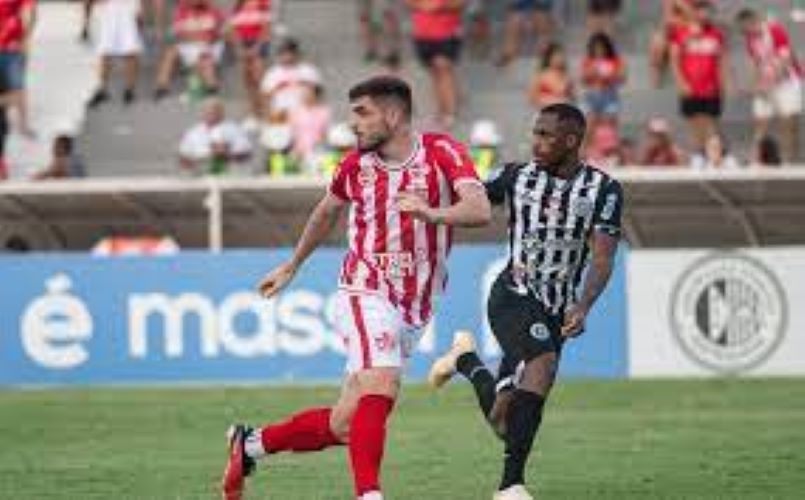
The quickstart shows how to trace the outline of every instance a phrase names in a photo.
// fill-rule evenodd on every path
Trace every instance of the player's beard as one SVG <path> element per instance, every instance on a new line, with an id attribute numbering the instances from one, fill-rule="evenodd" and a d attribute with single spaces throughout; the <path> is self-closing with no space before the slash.
<path id="1" fill-rule="evenodd" d="M 359 151 L 364 152 L 376 152 L 382 148 L 390 139 L 391 135 L 388 129 L 369 135 L 363 142 L 359 137 L 358 146 Z"/>

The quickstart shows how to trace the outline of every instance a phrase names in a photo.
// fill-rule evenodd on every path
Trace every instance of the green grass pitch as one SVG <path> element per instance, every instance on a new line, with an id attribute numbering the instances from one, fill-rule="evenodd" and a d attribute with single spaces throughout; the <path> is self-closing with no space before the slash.
<path id="1" fill-rule="evenodd" d="M 561 382 L 554 392 L 528 471 L 529 486 L 544 499 L 738 499 L 805 498 L 805 381 L 792 379 L 760 380 L 732 379 L 701 381 L 653 381 Z M 261 423 L 281 418 L 294 410 L 333 401 L 337 388 L 258 387 L 248 388 L 129 389 L 121 388 L 15 391 L 0 391 L 0 499 L 217 499 L 217 485 L 225 457 L 224 429 L 233 420 Z M 490 499 L 499 474 L 502 447 L 479 416 L 469 384 L 459 382 L 436 394 L 421 386 L 407 386 L 390 426 L 383 476 L 387 499 L 398 500 L 431 498 L 457 500 Z M 261 463 L 256 475 L 248 484 L 246 499 L 352 499 L 345 448 L 338 448 L 316 454 L 275 456 Z"/>

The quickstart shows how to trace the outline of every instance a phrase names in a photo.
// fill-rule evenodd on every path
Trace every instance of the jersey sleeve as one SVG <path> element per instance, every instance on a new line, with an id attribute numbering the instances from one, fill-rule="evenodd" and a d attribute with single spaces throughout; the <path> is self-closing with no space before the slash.
<path id="1" fill-rule="evenodd" d="M 465 146 L 457 141 L 445 136 L 437 138 L 432 145 L 436 150 L 440 160 L 439 164 L 454 191 L 462 184 L 470 183 L 474 184 L 481 185 L 475 166 Z"/>
<path id="2" fill-rule="evenodd" d="M 622 188 L 619 182 L 613 179 L 608 179 L 607 183 L 604 187 L 602 192 L 599 196 L 596 205 L 593 222 L 593 229 L 613 237 L 619 238 L 621 236 L 622 228 L 621 220 L 624 201 Z"/>
<path id="3" fill-rule="evenodd" d="M 328 191 L 333 195 L 343 201 L 350 201 L 348 180 L 351 173 L 356 168 L 357 162 L 357 156 L 355 153 L 348 155 L 341 161 L 336 169 L 328 187 Z"/>
<path id="4" fill-rule="evenodd" d="M 517 171 L 520 167 L 516 164 L 507 164 L 492 171 L 484 184 L 488 198 L 491 204 L 495 205 L 499 205 L 505 202 L 507 195 L 511 190 L 515 180 Z"/>

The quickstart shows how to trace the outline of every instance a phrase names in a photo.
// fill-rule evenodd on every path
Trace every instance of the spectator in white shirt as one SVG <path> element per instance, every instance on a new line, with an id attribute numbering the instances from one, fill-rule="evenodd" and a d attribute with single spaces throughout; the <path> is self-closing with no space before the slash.
<path id="1" fill-rule="evenodd" d="M 252 145 L 247 134 L 237 123 L 225 119 L 225 110 L 221 100 L 214 97 L 206 100 L 203 105 L 202 112 L 202 121 L 191 128 L 184 134 L 179 149 L 180 166 L 187 171 L 194 174 L 208 173 L 213 174 L 227 173 L 233 163 L 242 164 L 250 159 L 252 151 Z"/>
<path id="2" fill-rule="evenodd" d="M 276 121 L 277 117 L 288 118 L 292 112 L 302 106 L 309 91 L 321 83 L 321 78 L 318 70 L 311 64 L 303 61 L 302 56 L 298 43 L 290 38 L 281 43 L 277 53 L 277 63 L 271 66 L 265 74 L 261 83 L 261 91 L 267 104 L 268 116 L 266 117 L 267 121 Z"/>
<path id="3" fill-rule="evenodd" d="M 726 144 L 720 134 L 713 134 L 706 140 L 704 151 L 691 156 L 691 167 L 695 170 L 722 169 L 730 170 L 739 168 L 740 165 L 737 159 L 730 153 Z"/>

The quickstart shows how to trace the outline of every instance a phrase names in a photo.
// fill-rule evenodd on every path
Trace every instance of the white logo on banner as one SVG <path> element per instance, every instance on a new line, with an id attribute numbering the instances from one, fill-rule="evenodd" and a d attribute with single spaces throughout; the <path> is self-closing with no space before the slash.
<path id="1" fill-rule="evenodd" d="M 697 262 L 683 274 L 676 284 L 671 301 L 671 325 L 676 338 L 685 353 L 695 361 L 709 368 L 722 372 L 739 372 L 761 363 L 770 356 L 781 340 L 785 329 L 787 308 L 784 293 L 775 276 L 759 262 L 742 255 L 725 253 L 714 255 Z"/>
<path id="2" fill-rule="evenodd" d="M 20 327 L 22 346 L 30 358 L 43 367 L 54 369 L 69 369 L 77 367 L 89 359 L 89 354 L 83 343 L 91 338 L 93 330 L 93 320 L 83 301 L 69 294 L 72 284 L 70 278 L 63 274 L 58 274 L 46 282 L 47 293 L 33 301 L 26 309 L 23 314 Z"/>

